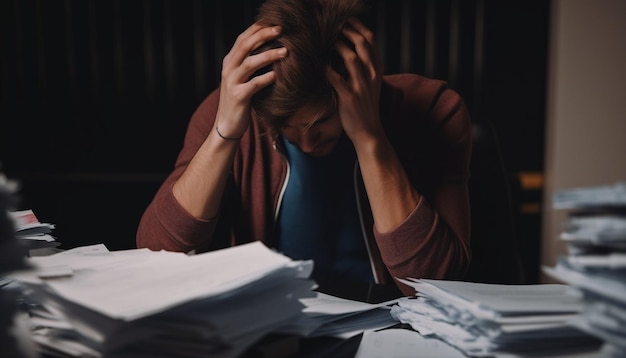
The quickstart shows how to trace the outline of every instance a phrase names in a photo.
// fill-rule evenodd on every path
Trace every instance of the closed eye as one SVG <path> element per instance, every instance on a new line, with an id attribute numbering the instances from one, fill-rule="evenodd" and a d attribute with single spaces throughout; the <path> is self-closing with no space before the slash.
<path id="1" fill-rule="evenodd" d="M 316 125 L 329 121 L 332 117 L 332 115 L 330 114 L 328 114 L 312 122 L 305 125 L 304 128 L 306 130 Z"/>

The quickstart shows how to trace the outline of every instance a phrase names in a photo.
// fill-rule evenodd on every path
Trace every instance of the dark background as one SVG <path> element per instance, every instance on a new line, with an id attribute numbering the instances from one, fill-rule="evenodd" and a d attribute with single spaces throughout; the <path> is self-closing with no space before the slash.
<path id="1" fill-rule="evenodd" d="M 218 83 L 221 61 L 239 33 L 250 24 L 260 1 L 140 0 L 1 0 L 0 5 L 0 171 L 20 183 L 20 207 L 33 209 L 41 221 L 57 224 L 54 234 L 65 248 L 104 242 L 110 250 L 135 248 L 135 231 L 141 214 L 175 161 L 188 121 L 195 107 Z M 488 145 L 477 143 L 473 173 L 473 237 L 501 237 L 516 244 L 527 283 L 538 281 L 539 270 L 540 212 L 541 187 L 526 187 L 519 179 L 529 173 L 542 175 L 543 164 L 547 58 L 550 2 L 545 0 L 506 1 L 492 0 L 371 0 L 363 21 L 374 30 L 384 56 L 386 73 L 411 72 L 445 80 L 465 98 L 479 135 L 488 138 Z"/>

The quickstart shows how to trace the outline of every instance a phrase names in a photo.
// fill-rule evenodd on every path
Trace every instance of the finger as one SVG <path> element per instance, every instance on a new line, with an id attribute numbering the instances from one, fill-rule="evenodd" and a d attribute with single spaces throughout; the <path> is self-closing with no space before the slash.
<path id="1" fill-rule="evenodd" d="M 368 28 L 360 21 L 356 18 L 351 18 L 347 20 L 350 27 L 360 34 L 365 40 L 369 46 L 369 53 L 371 57 L 371 62 L 378 71 L 382 71 L 383 67 L 383 64 L 381 55 L 375 39 L 374 33 Z"/>
<path id="2" fill-rule="evenodd" d="M 373 50 L 371 45 L 367 39 L 359 32 L 354 29 L 354 28 L 346 26 L 342 32 L 347 39 L 354 44 L 355 51 L 365 71 L 364 73 L 368 75 L 368 78 L 372 79 L 376 77 L 377 71 L 377 67 L 376 60 L 372 54 Z"/>
<path id="3" fill-rule="evenodd" d="M 266 87 L 275 81 L 275 71 L 270 71 L 265 73 L 251 78 L 247 83 L 243 84 L 246 88 L 246 90 L 249 94 L 249 98 L 263 88 Z"/>
<path id="4" fill-rule="evenodd" d="M 240 48 L 242 43 L 244 39 L 250 36 L 254 33 L 259 31 L 263 27 L 259 24 L 255 23 L 250 25 L 246 30 L 239 34 L 229 52 L 225 57 L 223 63 L 224 61 L 224 67 L 231 62 L 230 60 L 236 53 L 236 49 Z"/>
<path id="5" fill-rule="evenodd" d="M 239 68 L 238 79 L 242 81 L 248 81 L 251 77 L 255 77 L 270 71 L 272 70 L 271 65 L 283 58 L 287 55 L 287 50 L 284 46 L 279 48 L 270 49 L 257 54 L 248 56 L 243 62 Z"/>
<path id="6" fill-rule="evenodd" d="M 341 75 L 329 66 L 328 66 L 326 70 L 326 75 L 328 80 L 338 94 L 340 94 L 346 91 L 347 89 L 347 84 Z"/>
<path id="7" fill-rule="evenodd" d="M 375 44 L 374 43 L 374 35 L 372 31 L 364 25 L 361 21 L 356 18 L 353 17 L 347 20 L 347 21 L 349 25 L 366 38 L 371 45 Z"/>
<path id="8" fill-rule="evenodd" d="M 281 29 L 279 26 L 265 27 L 258 24 L 253 24 L 246 30 L 239 35 L 236 40 L 227 57 L 229 58 L 229 64 L 232 66 L 239 66 L 250 54 L 253 51 L 259 47 L 264 43 L 268 41 L 276 38 L 280 35 Z"/>
<path id="9" fill-rule="evenodd" d="M 348 81 L 353 83 L 358 80 L 363 78 L 363 66 L 359 57 L 358 54 L 351 49 L 342 41 L 337 41 L 335 48 L 344 62 L 345 67 L 348 72 Z"/>

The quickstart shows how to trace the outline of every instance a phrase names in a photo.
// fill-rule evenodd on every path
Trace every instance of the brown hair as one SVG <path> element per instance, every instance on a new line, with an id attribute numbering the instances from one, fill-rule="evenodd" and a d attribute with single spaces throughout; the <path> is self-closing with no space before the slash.
<path id="1" fill-rule="evenodd" d="M 276 40 L 261 47 L 258 51 L 283 46 L 288 49 L 288 56 L 272 65 L 276 78 L 274 83 L 255 94 L 252 99 L 252 108 L 264 124 L 273 132 L 286 125 L 287 120 L 301 107 L 306 103 L 327 101 L 331 105 L 336 106 L 336 95 L 326 76 L 326 68 L 329 64 L 337 71 L 345 75 L 345 68 L 335 49 L 335 45 L 340 36 L 342 28 L 348 19 L 358 15 L 363 9 L 363 0 L 267 0 L 258 9 L 256 21 L 267 26 L 281 25 L 282 29 L 281 36 Z"/>

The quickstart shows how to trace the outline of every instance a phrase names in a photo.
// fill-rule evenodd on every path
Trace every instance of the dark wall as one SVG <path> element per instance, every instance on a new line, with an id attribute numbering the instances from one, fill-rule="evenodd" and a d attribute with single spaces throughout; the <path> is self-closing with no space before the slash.
<path id="1" fill-rule="evenodd" d="M 0 170 L 21 183 L 21 206 L 33 209 L 41 220 L 57 224 L 55 233 L 65 248 L 103 242 L 111 249 L 134 248 L 134 236 L 139 217 L 175 161 L 188 120 L 196 106 L 218 83 L 221 61 L 239 33 L 249 25 L 260 1 L 142 0 L 3 0 L 0 4 L 0 65 L 1 77 L 0 122 Z M 549 1 L 445 0 L 368 1 L 370 8 L 363 20 L 375 31 L 384 56 L 387 74 L 408 71 L 445 80 L 465 98 L 474 121 L 494 129 L 505 165 L 502 174 L 515 208 L 523 198 L 518 193 L 517 173 L 524 171 L 542 171 Z M 532 278 L 538 258 L 539 216 L 518 218 L 526 224 L 515 229 Z"/>

